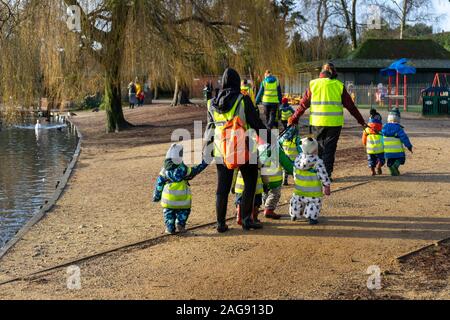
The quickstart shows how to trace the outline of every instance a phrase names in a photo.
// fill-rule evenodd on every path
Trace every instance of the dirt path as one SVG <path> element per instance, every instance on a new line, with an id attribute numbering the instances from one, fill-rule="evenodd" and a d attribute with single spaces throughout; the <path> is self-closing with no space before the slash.
<path id="1" fill-rule="evenodd" d="M 334 190 L 367 181 L 371 183 L 335 193 L 325 201 L 323 224 L 312 228 L 304 222 L 292 223 L 288 219 L 266 223 L 263 231 L 245 233 L 236 227 L 227 235 L 217 235 L 212 228 L 197 229 L 182 237 L 171 237 L 151 247 L 119 252 L 81 263 L 82 290 L 72 291 L 66 288 L 66 269 L 56 270 L 34 280 L 17 282 L 0 287 L 0 298 L 66 298 L 207 299 L 281 299 L 349 297 L 346 293 L 363 291 L 368 277 L 365 273 L 369 266 L 378 265 L 383 270 L 395 270 L 395 257 L 426 244 L 450 236 L 450 171 L 448 167 L 450 155 L 450 120 L 425 120 L 409 115 L 404 121 L 417 152 L 408 158 L 402 177 L 368 178 L 364 150 L 360 146 L 360 129 L 350 129 L 356 124 L 351 120 L 340 142 Z M 124 244 L 158 236 L 163 232 L 161 208 L 150 203 L 154 179 L 158 173 L 173 129 L 196 120 L 204 119 L 204 108 L 171 109 L 160 105 L 126 112 L 127 119 L 140 126 L 131 131 L 110 136 L 102 133 L 103 114 L 81 113 L 75 120 L 85 136 L 80 162 L 68 190 L 52 213 L 32 229 L 0 263 L 0 281 Z M 214 221 L 214 198 L 215 170 L 212 166 L 192 183 L 194 203 L 190 226 Z M 292 191 L 290 186 L 284 190 L 280 213 L 287 213 L 287 202 Z M 413 298 L 420 295 L 410 293 L 404 297 Z"/>

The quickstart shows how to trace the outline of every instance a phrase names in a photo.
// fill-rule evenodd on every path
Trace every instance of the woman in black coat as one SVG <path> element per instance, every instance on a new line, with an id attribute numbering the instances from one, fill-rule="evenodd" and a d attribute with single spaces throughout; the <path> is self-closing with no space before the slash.
<path id="1" fill-rule="evenodd" d="M 213 133 L 214 125 L 214 112 L 222 114 L 229 112 L 233 107 L 236 102 L 241 96 L 240 87 L 241 83 L 241 79 L 239 75 L 234 69 L 228 68 L 224 73 L 222 83 L 222 88 L 217 97 L 212 100 L 208 113 L 208 127 Z M 253 208 L 258 175 L 258 164 L 251 164 L 248 162 L 239 168 L 245 183 L 245 189 L 242 196 L 241 205 L 242 226 L 244 230 L 261 229 L 262 225 L 253 221 L 251 215 Z M 216 197 L 217 231 L 221 233 L 228 231 L 228 227 L 226 223 L 226 219 L 228 200 L 232 185 L 234 170 L 229 170 L 224 164 L 217 164 L 217 175 L 218 179 Z M 268 142 L 270 144 L 270 134 L 260 118 L 259 113 L 248 96 L 243 97 L 246 124 L 258 134 L 263 130 L 266 134 Z M 213 136 L 209 142 L 213 142 Z"/>

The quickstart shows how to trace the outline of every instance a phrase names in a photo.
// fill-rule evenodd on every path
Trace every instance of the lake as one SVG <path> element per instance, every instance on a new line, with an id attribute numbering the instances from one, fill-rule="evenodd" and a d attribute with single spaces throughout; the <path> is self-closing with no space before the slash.
<path id="1" fill-rule="evenodd" d="M 77 134 L 73 128 L 64 124 L 55 122 L 43 124 L 40 130 L 36 131 L 33 125 L 18 126 L 1 129 L 0 134 L 0 248 L 10 240 L 39 209 L 53 194 L 57 183 L 71 159 L 76 148 L 77 142 Z"/>

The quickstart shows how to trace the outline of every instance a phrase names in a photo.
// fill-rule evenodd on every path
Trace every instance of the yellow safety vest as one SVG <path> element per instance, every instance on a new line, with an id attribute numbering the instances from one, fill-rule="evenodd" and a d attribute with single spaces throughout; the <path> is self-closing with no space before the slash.
<path id="1" fill-rule="evenodd" d="M 372 155 L 385 153 L 384 152 L 383 139 L 381 134 L 378 134 L 370 133 L 369 129 L 364 130 L 366 131 L 367 137 L 366 148 L 367 154 L 372 154 Z"/>
<path id="2" fill-rule="evenodd" d="M 220 138 L 224 129 L 225 124 L 236 116 L 239 116 L 244 123 L 245 130 L 249 128 L 248 124 L 246 123 L 245 108 L 244 100 L 240 98 L 243 96 L 239 96 L 235 102 L 234 106 L 226 113 L 221 114 L 215 110 L 212 110 L 212 100 L 208 100 L 208 112 L 212 115 L 214 122 L 215 126 L 214 139 L 215 143 L 214 156 L 217 157 L 222 157 L 223 155 L 220 146 L 215 142 L 220 140 Z"/>
<path id="3" fill-rule="evenodd" d="M 404 151 L 403 144 L 400 139 L 401 138 L 395 137 L 388 137 L 384 136 L 383 138 L 384 152 L 387 153 L 403 153 Z"/>
<path id="4" fill-rule="evenodd" d="M 283 173 L 282 169 L 280 165 L 278 167 L 272 168 L 271 165 L 270 161 L 262 170 L 262 179 L 263 183 L 269 187 L 269 189 L 275 189 L 281 186 L 283 181 Z"/>
<path id="5" fill-rule="evenodd" d="M 295 188 L 294 193 L 298 196 L 308 197 L 313 198 L 319 198 L 323 197 L 323 189 L 322 184 L 320 180 L 315 171 L 312 172 L 308 170 L 301 170 L 297 168 L 295 171 L 294 179 L 295 181 Z"/>
<path id="6" fill-rule="evenodd" d="M 255 96 L 252 87 L 248 85 L 247 86 L 243 85 L 242 87 L 241 85 L 241 92 L 244 96 L 245 95 L 249 96 L 255 106 Z"/>
<path id="7" fill-rule="evenodd" d="M 179 182 L 173 182 L 167 183 L 164 187 L 162 195 L 161 204 L 163 208 L 170 209 L 190 209 L 192 204 L 192 196 L 190 188 L 187 181 L 184 180 Z M 188 168 L 188 176 L 191 172 L 191 168 Z M 162 175 L 165 176 L 165 172 L 162 172 Z"/>
<path id="8" fill-rule="evenodd" d="M 344 117 L 342 101 L 342 96 L 344 88 L 344 84 L 337 79 L 321 78 L 310 81 L 311 101 L 311 107 L 310 126 L 324 126 L 326 127 L 339 126 L 344 126 Z"/>
<path id="9" fill-rule="evenodd" d="M 284 121 L 288 121 L 289 119 L 293 114 L 292 110 L 282 110 L 281 113 L 281 120 Z"/>
<path id="10" fill-rule="evenodd" d="M 267 103 L 278 104 L 282 102 L 280 101 L 279 100 L 278 91 L 279 83 L 277 79 L 275 82 L 271 83 L 264 81 L 264 94 L 262 100 L 263 103 Z"/>
<path id="11" fill-rule="evenodd" d="M 297 142 L 298 136 L 291 140 L 287 140 L 283 141 L 282 146 L 285 153 L 292 161 L 295 161 L 299 154 L 299 152 L 297 148 Z"/>
<path id="12" fill-rule="evenodd" d="M 241 194 L 244 192 L 245 184 L 245 183 L 240 171 L 239 172 L 236 180 L 235 189 L 235 193 L 237 194 Z M 258 177 L 256 191 L 255 193 L 256 195 L 263 194 L 264 190 L 263 189 L 263 181 L 261 176 L 261 172 L 259 172 Z"/>

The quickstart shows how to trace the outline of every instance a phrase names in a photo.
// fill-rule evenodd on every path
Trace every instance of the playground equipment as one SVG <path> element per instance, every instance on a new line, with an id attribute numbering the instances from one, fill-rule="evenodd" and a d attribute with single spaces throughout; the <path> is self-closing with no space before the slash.
<path id="1" fill-rule="evenodd" d="M 447 78 L 450 74 L 450 73 L 436 73 L 432 86 L 422 91 L 423 107 L 422 115 L 450 115 L 450 110 L 449 106 L 450 102 L 450 87 Z"/>
<path id="2" fill-rule="evenodd" d="M 402 99 L 405 112 L 407 109 L 407 75 L 416 74 L 416 69 L 413 67 L 406 64 L 408 61 L 405 57 L 394 62 L 388 67 L 384 69 L 380 72 L 382 76 L 388 76 L 388 93 L 387 97 L 389 102 L 389 109 L 391 109 L 393 100 L 395 100 L 396 108 L 399 108 L 399 103 Z M 400 76 L 403 75 L 403 94 L 400 94 Z M 394 75 L 396 80 L 395 85 L 395 94 L 392 94 L 392 82 Z"/>

